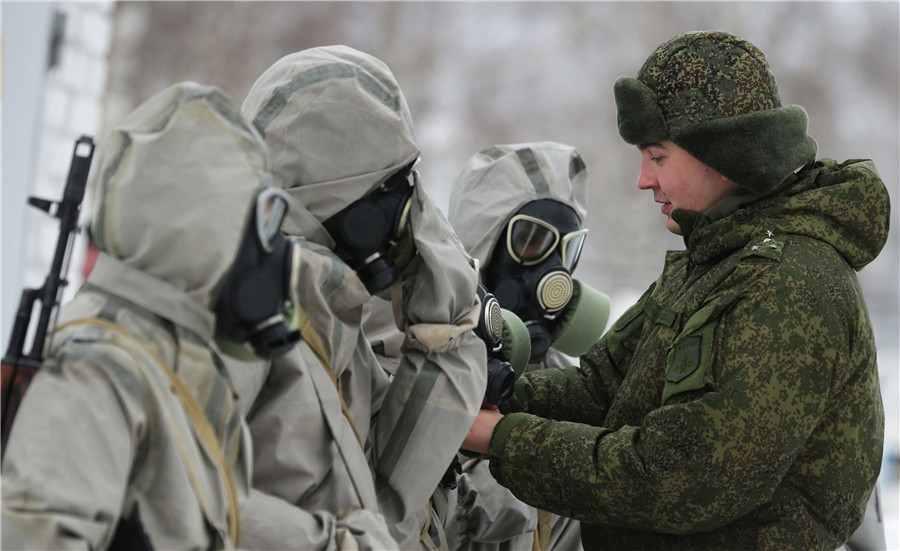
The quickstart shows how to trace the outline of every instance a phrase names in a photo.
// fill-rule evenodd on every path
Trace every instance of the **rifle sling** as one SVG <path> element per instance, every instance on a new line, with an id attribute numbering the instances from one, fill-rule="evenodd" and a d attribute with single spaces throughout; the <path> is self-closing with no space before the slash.
<path id="1" fill-rule="evenodd" d="M 56 331 L 77 324 L 98 326 L 121 335 L 134 344 L 160 366 L 170 381 L 171 387 L 183 406 L 196 435 L 216 463 L 221 474 L 229 504 L 228 514 L 229 534 L 232 546 L 237 546 L 240 535 L 240 517 L 236 489 L 231 470 L 228 466 L 214 430 L 205 415 L 201 407 L 183 382 L 156 352 L 148 348 L 134 335 L 117 325 L 100 319 L 83 318 L 70 321 L 57 327 Z M 213 518 L 206 502 L 198 477 L 194 470 L 184 443 L 179 440 L 178 447 L 193 487 L 206 517 L 214 527 Z"/>

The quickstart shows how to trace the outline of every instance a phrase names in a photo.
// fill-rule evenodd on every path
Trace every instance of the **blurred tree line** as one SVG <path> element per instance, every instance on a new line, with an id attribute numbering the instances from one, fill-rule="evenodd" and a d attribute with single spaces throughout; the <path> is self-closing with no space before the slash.
<path id="1" fill-rule="evenodd" d="M 471 155 L 490 144 L 550 140 L 576 145 L 586 161 L 590 183 L 587 227 L 591 230 L 577 276 L 614 297 L 614 312 L 620 312 L 659 275 L 665 249 L 684 248 L 680 238 L 669 234 L 650 194 L 636 189 L 640 155 L 618 137 L 612 87 L 616 76 L 633 76 L 658 43 L 684 31 L 721 28 L 744 37 L 763 48 L 774 70 L 784 104 L 803 104 L 810 116 L 810 133 L 819 142 L 819 157 L 874 159 L 892 195 L 895 207 L 891 227 L 897 228 L 898 170 L 900 147 L 900 5 L 896 2 L 191 2 L 118 2 L 116 9 L 103 137 L 112 125 L 150 95 L 176 81 L 187 80 L 218 85 L 240 103 L 258 75 L 281 56 L 314 46 L 342 43 L 375 55 L 390 66 L 407 97 L 422 152 L 421 175 L 438 203 L 445 210 L 453 178 Z M 887 318 L 897 334 L 900 250 L 895 230 L 882 256 L 860 274 L 875 318 Z"/>

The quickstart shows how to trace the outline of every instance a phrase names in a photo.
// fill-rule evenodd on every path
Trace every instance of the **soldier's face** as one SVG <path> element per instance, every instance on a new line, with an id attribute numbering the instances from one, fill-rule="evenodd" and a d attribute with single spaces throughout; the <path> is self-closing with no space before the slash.
<path id="1" fill-rule="evenodd" d="M 655 202 L 662 204 L 661 213 L 667 217 L 666 226 L 670 232 L 681 235 L 682 231 L 679 225 L 671 218 L 672 210 L 681 209 L 703 213 L 720 200 L 736 190 L 738 186 L 717 172 L 702 163 L 686 151 L 670 141 L 640 145 L 642 158 L 640 175 L 637 184 L 639 189 L 652 190 Z"/>

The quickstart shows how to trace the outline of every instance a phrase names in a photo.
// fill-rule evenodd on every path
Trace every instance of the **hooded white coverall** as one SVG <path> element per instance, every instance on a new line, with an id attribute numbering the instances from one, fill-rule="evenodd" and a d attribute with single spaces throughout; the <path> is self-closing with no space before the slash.
<path id="1" fill-rule="evenodd" d="M 477 275 L 451 228 L 420 185 L 415 188 L 409 216 L 417 253 L 390 291 L 406 336 L 395 377 L 388 379 L 361 330 L 362 307 L 372 298 L 353 269 L 333 253 L 334 242 L 321 223 L 418 158 L 407 105 L 393 75 L 381 61 L 343 45 L 306 50 L 284 57 L 263 73 L 250 91 L 241 110 L 264 135 L 272 163 L 273 180 L 291 196 L 290 210 L 283 226 L 286 233 L 306 239 L 297 293 L 310 323 L 304 342 L 289 354 L 269 364 L 259 363 L 253 376 L 243 366 L 228 364 L 238 381 L 254 443 L 253 491 L 244 513 L 244 546 L 256 549 L 335 549 L 339 544 L 334 527 L 345 525 L 360 549 L 416 548 L 429 545 L 429 535 L 422 534 L 429 498 L 473 422 L 485 390 L 484 345 L 472 332 L 480 305 L 475 292 Z M 371 514 L 382 514 L 391 531 L 387 534 Z M 342 515 L 349 506 L 357 516 Z"/>
<path id="2" fill-rule="evenodd" d="M 94 170 L 96 181 L 92 233 L 100 254 L 86 284 L 63 308 L 43 364 L 30 385 L 16 417 L 2 466 L 2 549 L 107 549 L 121 518 L 140 523 L 152 548 L 186 550 L 237 547 L 239 536 L 239 508 L 250 488 L 249 439 L 232 383 L 209 344 L 213 335 L 215 292 L 234 260 L 254 197 L 268 177 L 262 139 L 220 90 L 192 83 L 181 83 L 156 94 L 120 123 L 109 138 L 102 164 Z"/>
<path id="3" fill-rule="evenodd" d="M 583 222 L 586 215 L 587 176 L 583 161 L 574 147 L 554 142 L 537 142 L 528 144 L 499 145 L 483 150 L 472 157 L 458 175 L 451 191 L 448 217 L 469 254 L 478 259 L 482 270 L 487 267 L 495 248 L 506 245 L 505 232 L 510 218 L 525 204 L 533 200 L 551 198 L 571 206 Z M 441 515 L 451 549 L 473 551 L 550 549 L 569 551 L 582 549 L 578 521 L 540 511 L 521 502 L 491 476 L 486 460 L 461 458 L 463 469 L 456 490 L 444 490 L 447 511 Z M 543 361 L 527 365 L 526 371 L 574 365 L 566 355 L 551 347 Z"/>

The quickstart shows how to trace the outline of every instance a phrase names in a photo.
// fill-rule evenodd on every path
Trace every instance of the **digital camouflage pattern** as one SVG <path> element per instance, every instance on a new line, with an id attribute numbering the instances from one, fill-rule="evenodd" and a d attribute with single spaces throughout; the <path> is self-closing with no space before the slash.
<path id="1" fill-rule="evenodd" d="M 638 73 L 638 79 L 655 91 L 659 105 L 669 126 L 699 123 L 779 107 L 781 103 L 774 76 L 762 51 L 746 40 L 727 33 L 712 31 L 701 31 L 677 36 L 658 46 Z"/>
<path id="2" fill-rule="evenodd" d="M 670 252 L 662 275 L 581 361 L 580 367 L 526 373 L 521 379 L 491 440 L 491 473 L 524 502 L 581 520 L 585 549 L 836 549 L 860 523 L 881 465 L 884 422 L 873 333 L 856 272 L 874 259 L 883 247 L 888 234 L 889 196 L 871 161 L 820 161 L 803 168 L 775 194 L 734 208 L 715 221 L 697 213 L 675 211 L 675 218 L 684 231 L 686 251 Z"/>

